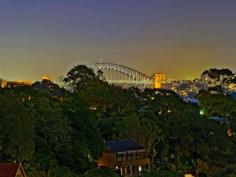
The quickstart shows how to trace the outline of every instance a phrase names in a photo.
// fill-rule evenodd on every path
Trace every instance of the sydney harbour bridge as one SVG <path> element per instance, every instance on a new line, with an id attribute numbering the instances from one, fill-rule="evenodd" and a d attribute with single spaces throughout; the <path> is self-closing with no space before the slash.
<path id="1" fill-rule="evenodd" d="M 85 65 L 90 68 L 91 68 L 96 72 L 100 69 L 103 73 L 105 80 L 110 84 L 111 84 L 130 87 L 130 86 L 141 87 L 149 88 L 154 87 L 158 87 L 157 84 L 157 82 L 162 82 L 163 79 L 158 77 L 152 77 L 148 76 L 145 74 L 129 67 L 123 65 L 111 63 L 103 62 L 100 63 L 90 64 Z"/>

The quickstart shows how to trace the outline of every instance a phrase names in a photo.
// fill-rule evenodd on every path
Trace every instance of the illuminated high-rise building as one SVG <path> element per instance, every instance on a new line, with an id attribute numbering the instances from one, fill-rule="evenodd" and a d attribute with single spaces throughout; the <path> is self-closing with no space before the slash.
<path id="1" fill-rule="evenodd" d="M 156 73 L 155 76 L 154 80 L 155 78 L 155 83 L 154 88 L 159 89 L 161 88 L 162 83 L 165 79 L 165 75 L 162 73 Z"/>

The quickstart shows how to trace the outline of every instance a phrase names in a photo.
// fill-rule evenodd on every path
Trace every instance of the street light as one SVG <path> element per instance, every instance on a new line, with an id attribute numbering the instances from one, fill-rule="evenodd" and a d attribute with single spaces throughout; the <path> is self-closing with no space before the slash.
<path id="1" fill-rule="evenodd" d="M 204 115 L 204 111 L 202 110 L 200 110 L 200 114 L 201 116 Z"/>

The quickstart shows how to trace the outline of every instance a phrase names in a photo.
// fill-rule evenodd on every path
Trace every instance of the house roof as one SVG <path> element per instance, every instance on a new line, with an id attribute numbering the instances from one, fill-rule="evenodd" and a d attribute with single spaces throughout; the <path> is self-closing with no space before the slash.
<path id="1" fill-rule="evenodd" d="M 21 164 L 15 163 L 0 163 L 0 177 L 15 177 L 17 170 L 20 165 Z"/>
<path id="2" fill-rule="evenodd" d="M 124 140 L 122 141 L 107 141 L 106 144 L 107 148 L 113 152 L 122 152 L 136 150 L 140 150 L 145 148 L 141 145 L 131 140 Z"/>

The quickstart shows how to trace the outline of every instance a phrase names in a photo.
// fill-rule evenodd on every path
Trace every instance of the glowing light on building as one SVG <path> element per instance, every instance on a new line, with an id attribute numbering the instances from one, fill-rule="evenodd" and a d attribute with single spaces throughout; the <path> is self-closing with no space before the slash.
<path id="1" fill-rule="evenodd" d="M 5 80 L 1 80 L 1 88 L 3 88 L 7 87 L 7 81 Z"/>
<path id="2" fill-rule="evenodd" d="M 41 80 L 46 80 L 50 81 L 51 79 L 49 75 L 45 75 L 43 76 L 42 76 Z"/>
<path id="3" fill-rule="evenodd" d="M 157 89 L 160 89 L 163 81 L 165 80 L 165 75 L 162 73 L 156 73 L 155 76 L 155 86 L 153 86 Z"/>
<path id="4" fill-rule="evenodd" d="M 32 81 L 30 80 L 17 80 L 13 81 L 1 80 L 0 83 L 0 87 L 3 88 L 11 87 L 24 86 L 30 86 L 32 85 Z"/>
<path id="5" fill-rule="evenodd" d="M 142 172 L 142 168 L 143 167 L 139 166 L 139 172 Z"/>

